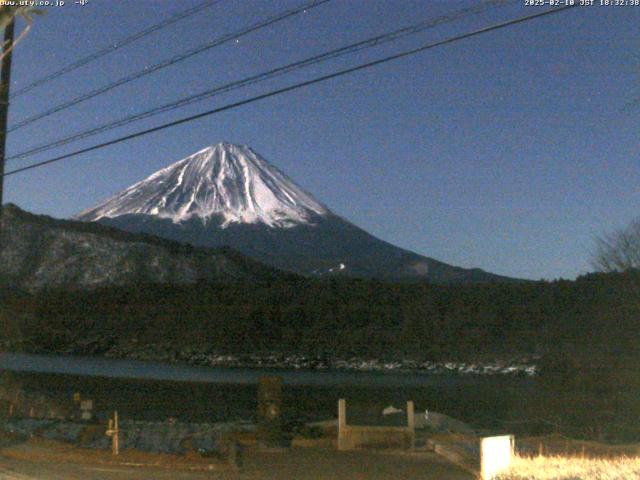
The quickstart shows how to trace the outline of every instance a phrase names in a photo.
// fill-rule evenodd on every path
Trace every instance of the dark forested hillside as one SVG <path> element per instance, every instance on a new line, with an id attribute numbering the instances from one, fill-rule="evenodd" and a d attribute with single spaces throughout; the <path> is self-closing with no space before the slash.
<path id="1" fill-rule="evenodd" d="M 294 353 L 315 356 L 356 356 L 383 358 L 412 358 L 419 360 L 475 359 L 487 356 L 546 354 L 580 357 L 582 351 L 605 355 L 627 355 L 636 350 L 640 319 L 640 273 L 594 274 L 571 281 L 460 286 L 436 286 L 428 284 L 388 284 L 375 281 L 339 279 L 321 281 L 285 276 L 266 281 L 211 284 L 203 283 L 189 286 L 143 285 L 136 287 L 106 288 L 88 292 L 48 291 L 35 295 L 14 291 L 4 291 L 1 306 L 4 342 L 30 350 L 100 354 L 115 348 L 141 348 L 145 345 L 162 345 L 169 350 L 194 348 L 200 351 L 226 353 Z"/>

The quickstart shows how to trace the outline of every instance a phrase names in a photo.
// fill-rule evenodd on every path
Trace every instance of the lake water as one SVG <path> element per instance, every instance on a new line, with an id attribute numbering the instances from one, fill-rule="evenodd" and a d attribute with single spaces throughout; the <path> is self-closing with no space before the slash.
<path id="1" fill-rule="evenodd" d="M 320 370 L 298 370 L 243 368 L 206 367 L 145 361 L 91 357 L 31 354 L 17 353 L 0 353 L 0 369 L 19 372 L 46 373 L 118 378 L 232 384 L 240 385 L 257 383 L 260 377 L 267 375 L 276 375 L 282 377 L 285 384 L 295 386 L 371 386 L 398 387 L 451 384 L 486 383 L 488 377 L 474 376 L 464 376 L 440 374 Z"/>
<path id="2" fill-rule="evenodd" d="M 84 398 L 93 398 L 98 410 L 109 411 L 117 409 L 125 419 L 163 420 L 170 416 L 187 421 L 212 421 L 253 418 L 256 410 L 257 382 L 262 375 L 278 375 L 284 379 L 283 399 L 289 418 L 318 419 L 335 417 L 338 398 L 346 398 L 349 405 L 370 408 L 392 405 L 403 407 L 407 400 L 414 400 L 417 411 L 428 409 L 445 413 L 478 426 L 496 425 L 490 419 L 502 420 L 513 415 L 535 388 L 535 381 L 529 378 L 439 375 L 400 373 L 325 371 L 303 371 L 245 368 L 214 368 L 119 359 L 11 353 L 1 353 L 0 369 L 14 371 L 25 389 L 31 393 L 56 397 L 67 402 L 75 392 L 81 392 Z"/>

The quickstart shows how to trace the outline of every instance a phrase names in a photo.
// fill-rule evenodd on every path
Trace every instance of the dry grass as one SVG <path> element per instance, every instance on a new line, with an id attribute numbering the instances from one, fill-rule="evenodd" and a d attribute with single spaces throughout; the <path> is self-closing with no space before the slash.
<path id="1" fill-rule="evenodd" d="M 499 476 L 499 480 L 627 480 L 640 478 L 640 457 L 596 458 L 587 458 L 563 456 L 538 456 L 532 457 L 516 456 L 513 460 L 509 471 Z"/>

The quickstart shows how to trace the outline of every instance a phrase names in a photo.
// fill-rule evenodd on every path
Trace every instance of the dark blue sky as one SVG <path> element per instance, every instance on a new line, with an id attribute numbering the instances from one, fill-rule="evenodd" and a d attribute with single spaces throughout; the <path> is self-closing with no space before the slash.
<path id="1" fill-rule="evenodd" d="M 640 106 L 624 108 L 640 96 L 640 7 L 594 7 L 576 9 L 453 44 L 362 72 L 254 104 L 6 179 L 6 200 L 34 212 L 67 218 L 192 152 L 223 140 L 250 145 L 337 213 L 386 241 L 452 264 L 526 278 L 572 278 L 587 271 L 594 236 L 625 225 L 640 214 L 640 176 L 638 120 Z M 9 154 L 140 110 L 417 21 L 480 3 L 466 1 L 334 0 L 328 4 L 198 56 L 12 133 L 9 138 Z M 180 22 L 12 101 L 9 121 L 15 122 L 105 83 L 285 9 L 300 5 L 303 1 L 225 0 L 197 16 Z M 83 8 L 68 0 L 65 7 L 50 8 L 46 16 L 36 18 L 32 32 L 15 50 L 12 88 L 18 88 L 87 54 L 119 40 L 199 1 L 142 0 L 138 1 L 92 0 Z M 394 44 L 364 52 L 216 98 L 32 158 L 8 163 L 8 169 L 207 109 L 363 61 L 515 17 L 540 11 L 545 7 L 525 7 L 523 2 L 437 28 Z"/>

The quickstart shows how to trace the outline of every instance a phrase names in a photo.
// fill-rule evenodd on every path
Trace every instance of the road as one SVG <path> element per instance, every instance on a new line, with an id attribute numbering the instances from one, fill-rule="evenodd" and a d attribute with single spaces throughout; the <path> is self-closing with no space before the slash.
<path id="1" fill-rule="evenodd" d="M 73 461 L 42 455 L 43 451 L 34 451 L 31 459 L 28 445 L 21 447 L 0 451 L 0 480 L 141 480 L 145 479 L 164 480 L 198 480 L 202 479 L 237 480 L 267 480 L 286 479 L 315 480 L 399 480 L 403 479 L 460 480 L 472 480 L 474 476 L 449 463 L 433 453 L 405 454 L 365 451 L 338 452 L 332 449 L 314 448 L 294 448 L 278 452 L 262 452 L 253 447 L 247 447 L 243 455 L 243 468 L 239 471 L 234 471 L 227 467 L 210 471 L 189 471 L 185 469 L 134 467 L 83 462 L 74 457 Z"/>

